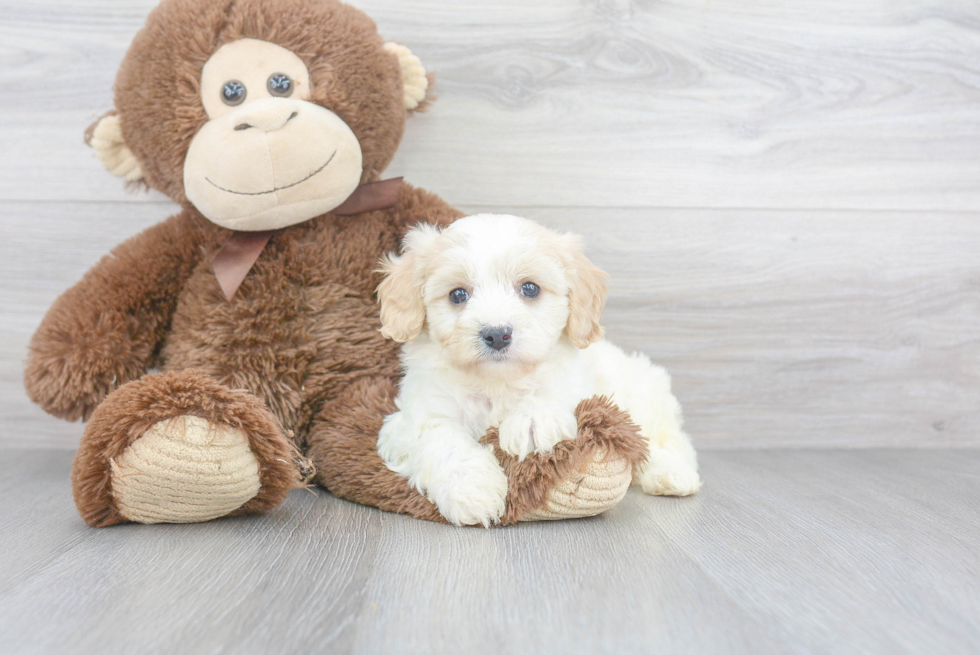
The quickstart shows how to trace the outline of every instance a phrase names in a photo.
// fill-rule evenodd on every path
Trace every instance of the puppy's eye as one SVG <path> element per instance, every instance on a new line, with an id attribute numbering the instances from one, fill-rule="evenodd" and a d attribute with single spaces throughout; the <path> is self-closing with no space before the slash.
<path id="1" fill-rule="evenodd" d="M 522 295 L 528 298 L 535 298 L 540 294 L 540 289 L 538 285 L 532 282 L 527 282 L 522 285 L 521 290 Z"/>
<path id="2" fill-rule="evenodd" d="M 454 304 L 461 304 L 466 302 L 469 298 L 469 294 L 466 290 L 461 288 L 458 288 L 451 291 L 449 295 L 450 302 Z"/>

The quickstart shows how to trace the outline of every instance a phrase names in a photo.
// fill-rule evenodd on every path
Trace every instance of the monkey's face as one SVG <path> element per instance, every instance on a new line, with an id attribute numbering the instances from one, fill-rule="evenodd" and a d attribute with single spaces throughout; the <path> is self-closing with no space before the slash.
<path id="1" fill-rule="evenodd" d="M 310 101 L 310 74 L 304 62 L 290 50 L 269 42 L 252 39 L 238 39 L 219 48 L 205 64 L 201 78 L 201 99 L 209 119 L 192 140 L 184 163 L 183 176 L 187 199 L 212 222 L 230 229 L 248 231 L 276 229 L 299 223 L 337 208 L 358 187 L 362 174 L 362 153 L 357 137 L 344 121 L 328 109 Z"/>
<path id="2" fill-rule="evenodd" d="M 157 189 L 181 205 L 193 205 L 206 219 L 233 230 L 256 231 L 282 228 L 320 216 L 340 206 L 360 184 L 376 181 L 394 156 L 409 114 L 424 105 L 429 80 L 420 60 L 403 45 L 384 41 L 373 21 L 357 9 L 338 0 L 162 0 L 133 41 L 115 80 L 115 108 L 90 127 L 87 138 L 108 170 L 131 183 Z"/>

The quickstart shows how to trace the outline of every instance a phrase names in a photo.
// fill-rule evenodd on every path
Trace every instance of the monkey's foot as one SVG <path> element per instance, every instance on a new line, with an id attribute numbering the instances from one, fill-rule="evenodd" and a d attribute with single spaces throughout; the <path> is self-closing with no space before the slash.
<path id="1" fill-rule="evenodd" d="M 257 495 L 260 488 L 259 463 L 248 444 L 248 438 L 242 430 L 225 425 L 211 423 L 203 418 L 185 415 L 162 421 L 154 425 L 116 459 L 110 459 L 112 492 L 118 512 L 128 520 L 143 523 L 181 523 L 205 521 L 226 515 L 243 506 Z"/>
<path id="2" fill-rule="evenodd" d="M 551 488 L 544 503 L 535 510 L 521 517 L 520 521 L 545 520 L 552 520 L 593 516 L 612 508 L 624 497 L 630 486 L 632 475 L 632 465 L 626 457 L 601 448 L 595 450 L 582 466 Z"/>
<path id="3" fill-rule="evenodd" d="M 126 385 L 109 395 L 92 416 L 73 466 L 73 485 L 76 503 L 83 518 L 91 525 L 104 526 L 124 521 L 147 523 L 181 523 L 205 521 L 226 515 L 267 510 L 280 504 L 290 489 L 301 484 L 298 468 L 304 463 L 271 414 L 258 399 L 243 391 L 228 390 L 207 376 L 192 370 L 162 375 L 150 375 Z"/>
<path id="4" fill-rule="evenodd" d="M 507 510 L 501 522 L 504 526 L 518 521 L 551 520 L 594 516 L 614 507 L 625 495 L 631 483 L 634 469 L 646 459 L 647 444 L 627 414 L 603 397 L 595 397 L 581 402 L 577 408 L 578 434 L 575 439 L 559 442 L 551 454 L 533 454 L 521 461 L 500 449 L 496 432 L 491 429 L 484 441 L 491 444 L 510 481 Z"/>

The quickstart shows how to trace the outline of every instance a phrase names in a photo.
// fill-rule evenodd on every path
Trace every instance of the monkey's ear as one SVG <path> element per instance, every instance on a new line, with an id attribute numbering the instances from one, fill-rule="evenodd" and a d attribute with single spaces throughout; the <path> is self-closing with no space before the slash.
<path id="1" fill-rule="evenodd" d="M 140 182 L 143 178 L 143 174 L 140 164 L 125 142 L 122 135 L 120 119 L 116 111 L 112 110 L 103 116 L 85 131 L 85 142 L 95 149 L 97 155 L 107 169 L 113 174 L 124 179 L 128 182 Z"/>
<path id="2" fill-rule="evenodd" d="M 386 51 L 396 56 L 399 62 L 401 70 L 404 90 L 403 101 L 406 110 L 411 111 L 416 110 L 425 99 L 427 90 L 429 86 L 429 80 L 425 70 L 419 58 L 413 54 L 407 47 L 393 42 L 386 42 L 383 47 Z"/>

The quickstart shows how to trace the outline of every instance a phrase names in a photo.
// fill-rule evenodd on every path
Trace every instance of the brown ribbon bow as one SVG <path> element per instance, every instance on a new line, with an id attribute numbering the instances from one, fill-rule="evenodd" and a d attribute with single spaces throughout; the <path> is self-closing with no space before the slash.
<path id="1" fill-rule="evenodd" d="M 212 267 L 219 284 L 227 300 L 231 301 L 240 286 L 274 234 L 280 230 L 248 232 L 235 231 L 223 245 L 213 258 Z M 336 215 L 346 216 L 393 206 L 398 200 L 402 186 L 402 177 L 360 185 L 343 203 L 331 212 Z"/>

